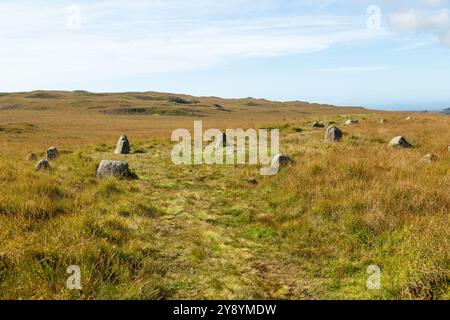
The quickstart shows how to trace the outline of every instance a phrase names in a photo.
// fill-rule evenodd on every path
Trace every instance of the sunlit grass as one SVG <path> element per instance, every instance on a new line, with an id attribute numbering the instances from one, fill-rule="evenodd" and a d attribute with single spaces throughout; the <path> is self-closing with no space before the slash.
<path id="1" fill-rule="evenodd" d="M 413 122 L 402 122 L 403 116 L 382 114 L 389 121 L 381 126 L 375 113 L 352 117 L 359 119 L 359 125 L 343 126 L 339 124 L 347 117 L 324 113 L 315 117 L 326 123 L 337 122 L 344 132 L 343 142 L 335 144 L 323 144 L 324 129 L 312 129 L 310 118 L 261 122 L 257 127 L 275 127 L 281 129 L 281 150 L 295 159 L 296 164 L 271 177 L 260 176 L 258 166 L 175 166 L 170 159 L 171 146 L 167 138 L 131 139 L 134 152 L 126 157 L 113 155 L 114 139 L 96 143 L 71 145 L 65 142 L 59 159 L 51 163 L 52 170 L 35 172 L 34 163 L 24 160 L 30 150 L 42 157 L 44 148 L 37 148 L 36 140 L 46 137 L 46 133 L 23 137 L 11 131 L 0 133 L 6 152 L 0 154 L 0 298 L 63 299 L 314 299 L 321 298 L 344 299 L 449 299 L 449 266 L 450 158 L 447 146 L 450 140 L 450 119 L 435 115 L 418 115 Z M 127 160 L 139 180 L 97 179 L 94 171 L 102 159 Z M 71 265 L 81 266 L 82 291 L 71 291 L 66 288 L 66 268 Z M 368 290 L 366 285 L 368 265 L 378 265 L 382 272 L 382 290 Z M 389 139 L 401 133 L 415 146 L 409 150 L 395 150 L 386 146 Z M 430 165 L 419 161 L 425 153 L 435 153 L 440 159 Z M 44 96 L 35 100 L 50 99 Z"/>

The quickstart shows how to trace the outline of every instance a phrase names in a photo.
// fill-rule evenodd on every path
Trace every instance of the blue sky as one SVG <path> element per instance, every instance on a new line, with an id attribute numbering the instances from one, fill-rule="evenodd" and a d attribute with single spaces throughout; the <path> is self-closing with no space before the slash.
<path id="1" fill-rule="evenodd" d="M 250 96 L 278 100 L 298 100 L 345 105 L 355 105 L 391 109 L 439 109 L 450 106 L 450 0 L 381 0 L 377 1 L 349 0 L 133 0 L 86 1 L 0 0 L 0 91 L 26 91 L 38 89 L 109 91 L 160 91 L 235 98 Z"/>

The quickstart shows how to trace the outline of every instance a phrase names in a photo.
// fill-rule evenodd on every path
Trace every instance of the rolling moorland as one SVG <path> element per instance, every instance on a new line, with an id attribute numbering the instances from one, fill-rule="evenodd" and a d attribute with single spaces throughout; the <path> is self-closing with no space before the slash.
<path id="1" fill-rule="evenodd" d="M 358 108 L 345 108 L 301 102 L 275 102 L 251 98 L 235 100 L 151 92 L 140 93 L 36 92 L 0 94 L 0 299 L 450 299 L 449 279 L 450 197 L 450 119 L 448 115 L 433 113 L 382 112 Z M 294 159 L 296 164 L 283 168 L 277 176 L 259 176 L 259 166 L 229 165 L 175 166 L 171 160 L 171 132 L 178 128 L 193 129 L 193 120 L 202 120 L 204 128 L 279 128 L 281 151 Z M 97 179 L 96 168 L 103 159 L 127 161 L 137 179 Z M 50 162 L 51 170 L 35 171 L 36 161 L 27 161 L 26 156 L 33 151 L 41 160 L 50 146 L 58 147 L 60 158 Z M 82 290 L 68 290 L 66 268 L 71 265 L 80 266 Z M 381 290 L 367 290 L 368 265 L 378 265 L 381 269 Z M 114 155 L 114 149 L 120 134 L 126 134 L 131 141 L 131 155 Z M 325 129 L 330 124 L 336 124 L 344 134 L 341 142 L 324 143 Z M 403 150 L 388 147 L 389 140 L 400 135 L 406 137 L 413 147 Z M 420 160 L 427 153 L 436 154 L 437 160 L 430 163 Z M 323 121 L 325 128 L 312 128 L 312 122 Z M 347 119 L 359 120 L 357 124 L 343 125 Z"/>

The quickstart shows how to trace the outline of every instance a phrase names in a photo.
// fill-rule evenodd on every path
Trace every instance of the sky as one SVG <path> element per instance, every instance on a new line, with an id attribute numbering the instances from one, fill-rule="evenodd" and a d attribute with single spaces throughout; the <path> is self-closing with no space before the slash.
<path id="1" fill-rule="evenodd" d="M 295 100 L 386 109 L 425 110 L 436 110 L 450 107 L 450 0 L 204 0 L 77 0 L 0 0 L 0 92 L 43 90 L 85 90 L 99 92 L 156 91 L 231 98 L 253 97 L 284 101 Z"/>

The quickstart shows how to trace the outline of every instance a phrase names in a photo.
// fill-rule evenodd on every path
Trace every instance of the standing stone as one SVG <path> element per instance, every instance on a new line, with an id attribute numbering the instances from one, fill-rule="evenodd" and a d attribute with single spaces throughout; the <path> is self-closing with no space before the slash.
<path id="1" fill-rule="evenodd" d="M 50 169 L 50 165 L 48 161 L 46 160 L 41 160 L 36 164 L 35 169 L 38 171 L 42 170 L 46 170 Z"/>
<path id="2" fill-rule="evenodd" d="M 420 160 L 424 162 L 430 163 L 434 162 L 438 160 L 438 157 L 436 155 L 432 154 L 428 154 L 424 156 L 424 157 Z"/>
<path id="3" fill-rule="evenodd" d="M 115 152 L 115 154 L 129 154 L 131 150 L 130 147 L 129 141 L 126 135 L 122 135 L 119 140 L 116 147 Z"/>
<path id="4" fill-rule="evenodd" d="M 217 140 L 216 145 L 216 146 L 220 148 L 223 147 L 227 147 L 228 145 L 227 136 L 225 132 L 223 132 L 220 138 Z"/>
<path id="5" fill-rule="evenodd" d="M 131 175 L 130 171 L 129 170 L 129 166 L 127 162 L 118 161 L 106 160 L 102 160 L 97 170 L 97 176 L 101 178 L 110 177 L 130 177 Z"/>
<path id="6" fill-rule="evenodd" d="M 327 142 L 331 142 L 340 141 L 342 138 L 343 134 L 341 130 L 335 126 L 330 126 L 326 131 L 325 141 Z"/>
<path id="7" fill-rule="evenodd" d="M 27 161 L 36 161 L 37 159 L 37 157 L 35 153 L 29 153 L 26 158 Z"/>
<path id="8" fill-rule="evenodd" d="M 379 124 L 383 124 L 387 121 L 383 118 L 381 118 L 379 122 L 381 123 Z"/>
<path id="9" fill-rule="evenodd" d="M 47 159 L 47 160 L 52 161 L 50 160 L 55 160 L 59 157 L 59 153 L 56 147 L 51 147 L 46 151 Z"/>
<path id="10" fill-rule="evenodd" d="M 413 146 L 404 138 L 405 137 L 399 136 L 394 138 L 390 141 L 389 146 L 393 147 L 402 148 L 409 148 Z"/>
<path id="11" fill-rule="evenodd" d="M 313 122 L 313 128 L 324 128 L 325 126 L 325 125 L 318 121 L 314 121 L 316 122 Z"/>

